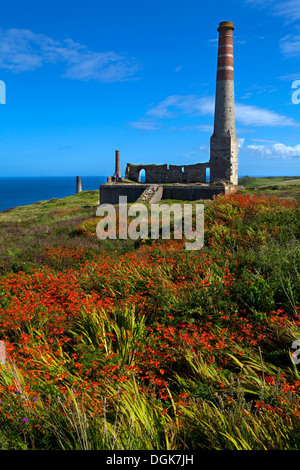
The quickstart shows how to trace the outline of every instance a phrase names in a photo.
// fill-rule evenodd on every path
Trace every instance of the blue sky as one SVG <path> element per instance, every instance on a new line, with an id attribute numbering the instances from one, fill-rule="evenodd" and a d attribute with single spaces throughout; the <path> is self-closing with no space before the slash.
<path id="1" fill-rule="evenodd" d="M 6 105 L 0 105 L 1 139 L 1 176 L 38 176 L 109 175 L 114 173 L 114 150 L 120 150 L 122 174 L 127 163 L 190 164 L 209 161 L 209 142 L 213 129 L 214 100 L 216 79 L 218 24 L 222 21 L 232 21 L 235 27 L 234 42 L 236 129 L 240 144 L 239 157 L 239 175 L 300 175 L 300 104 L 292 103 L 293 82 L 300 79 L 300 0 L 213 0 L 206 2 L 195 0 L 50 0 L 10 0 L 1 2 L 0 43 L 0 79 L 6 83 Z"/>

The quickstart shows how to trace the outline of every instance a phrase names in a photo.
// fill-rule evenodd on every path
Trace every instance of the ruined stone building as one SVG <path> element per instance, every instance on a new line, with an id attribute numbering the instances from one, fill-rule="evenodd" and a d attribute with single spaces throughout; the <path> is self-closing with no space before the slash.
<path id="1" fill-rule="evenodd" d="M 145 184 L 176 184 L 176 198 L 180 199 L 178 184 L 189 185 L 196 184 L 198 189 L 191 192 L 190 199 L 196 199 L 201 193 L 201 198 L 210 198 L 212 194 L 234 190 L 238 183 L 238 140 L 235 131 L 234 86 L 233 41 L 233 34 L 234 28 L 232 22 L 224 21 L 219 24 L 218 30 L 219 34 L 215 101 L 214 130 L 210 140 L 210 158 L 209 162 L 190 165 L 178 165 L 134 164 L 128 163 L 125 172 L 125 179 L 134 182 L 141 182 L 141 171 L 145 169 Z M 105 202 L 115 201 L 116 197 L 109 196 L 114 187 L 115 196 L 122 194 L 129 194 L 130 190 L 128 183 L 121 189 L 123 178 L 118 178 L 118 185 L 111 184 L 116 178 L 109 177 L 110 190 L 105 184 L 100 189 L 100 199 L 104 197 Z M 120 153 L 116 150 L 116 161 L 115 174 L 120 175 Z M 137 195 L 137 187 L 131 192 Z M 198 184 L 202 185 L 201 191 Z M 215 189 L 218 184 L 220 189 Z"/>
<path id="2" fill-rule="evenodd" d="M 235 133 L 234 88 L 233 43 L 233 32 L 234 28 L 232 22 L 221 22 L 218 29 L 219 33 L 217 76 L 215 104 L 214 132 L 210 141 L 210 161 L 206 163 L 200 163 L 192 165 L 155 165 L 151 164 L 139 165 L 127 164 L 125 177 L 133 180 L 140 181 L 140 172 L 144 168 L 146 176 L 146 183 L 179 183 L 207 182 L 207 169 L 210 169 L 210 182 L 215 182 L 220 181 L 232 184 L 237 186 L 238 170 L 238 139 Z"/>
<path id="3" fill-rule="evenodd" d="M 137 165 L 127 164 L 125 178 L 140 181 L 140 176 L 141 170 L 145 170 L 146 179 L 145 183 L 175 183 L 182 182 L 180 183 L 206 182 L 207 169 L 210 167 L 209 163 L 200 163 L 192 165 L 157 165 L 153 164 L 147 165 Z"/>

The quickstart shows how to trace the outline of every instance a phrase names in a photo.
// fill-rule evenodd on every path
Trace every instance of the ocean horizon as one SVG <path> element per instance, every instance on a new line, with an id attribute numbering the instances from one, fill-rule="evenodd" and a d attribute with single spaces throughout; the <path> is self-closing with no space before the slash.
<path id="1" fill-rule="evenodd" d="M 76 176 L 54 176 L 50 177 L 46 176 L 37 176 L 35 177 L 0 177 L 0 212 L 9 209 L 20 206 L 29 205 L 41 201 L 49 200 L 55 198 L 59 199 L 76 194 Z M 107 181 L 107 176 L 82 176 L 81 178 L 83 191 L 94 190 L 99 190 L 100 185 Z M 238 177 L 240 178 L 247 176 L 243 175 Z M 252 177 L 256 177 L 254 174 Z M 265 177 L 260 175 L 259 177 Z"/>
<path id="2" fill-rule="evenodd" d="M 59 199 L 76 194 L 76 176 L 46 177 L 0 177 L 0 212 L 9 209 L 20 206 L 29 205 L 39 201 L 49 200 L 55 198 Z M 107 181 L 107 176 L 82 176 L 81 178 L 83 191 L 94 190 L 99 190 L 100 185 Z"/>

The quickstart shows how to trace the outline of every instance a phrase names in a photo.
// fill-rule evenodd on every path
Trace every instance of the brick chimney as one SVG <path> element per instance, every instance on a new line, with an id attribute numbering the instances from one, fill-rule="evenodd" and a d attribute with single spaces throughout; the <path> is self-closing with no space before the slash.
<path id="1" fill-rule="evenodd" d="M 118 174 L 119 179 L 121 177 L 121 173 L 120 158 L 120 151 L 118 150 L 116 150 L 115 155 L 115 173 Z"/>
<path id="2" fill-rule="evenodd" d="M 218 29 L 219 33 L 217 75 L 215 103 L 214 132 L 210 141 L 210 178 L 211 182 L 223 180 L 237 186 L 238 182 L 238 139 L 235 132 L 234 88 L 233 42 L 233 32 L 234 28 L 232 22 L 225 21 L 220 23 Z"/>

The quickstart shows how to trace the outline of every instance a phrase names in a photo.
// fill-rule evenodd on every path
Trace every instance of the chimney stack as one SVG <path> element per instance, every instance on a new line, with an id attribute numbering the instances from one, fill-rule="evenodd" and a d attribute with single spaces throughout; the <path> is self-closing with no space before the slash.
<path id="1" fill-rule="evenodd" d="M 235 132 L 234 88 L 233 42 L 233 32 L 234 28 L 232 22 L 226 21 L 220 23 L 218 29 L 219 33 L 217 75 L 215 103 L 214 132 L 211 138 L 210 145 L 210 176 L 211 182 L 222 180 L 235 185 L 238 185 L 238 139 Z"/>
<path id="2" fill-rule="evenodd" d="M 115 172 L 118 176 L 119 178 L 121 177 L 121 173 L 120 158 L 120 151 L 118 150 L 116 150 L 115 155 Z"/>
<path id="3" fill-rule="evenodd" d="M 77 176 L 76 179 L 76 193 L 78 193 L 82 191 L 81 177 L 79 176 Z"/>

